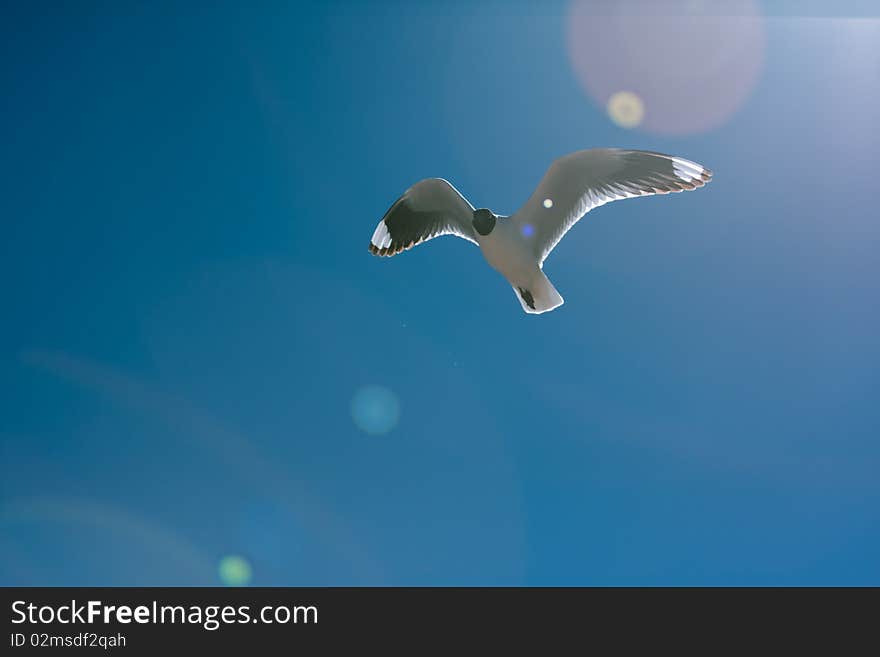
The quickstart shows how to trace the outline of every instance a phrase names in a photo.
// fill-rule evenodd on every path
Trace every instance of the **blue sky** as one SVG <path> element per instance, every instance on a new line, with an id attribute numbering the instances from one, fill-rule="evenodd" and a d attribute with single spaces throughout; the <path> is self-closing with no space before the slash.
<path id="1" fill-rule="evenodd" d="M 850 13 L 760 11 L 764 55 L 742 102 L 709 131 L 675 135 L 617 127 L 577 77 L 567 47 L 568 3 L 332 3 L 190 6 L 133 3 L 7 8 L 2 25 L 4 97 L 0 264 L 0 583 L 23 585 L 219 585 L 218 563 L 230 553 L 247 559 L 256 585 L 877 584 L 880 580 L 880 339 L 880 231 L 876 209 L 880 100 L 880 21 L 855 3 Z M 392 259 L 374 259 L 366 249 L 375 224 L 398 195 L 421 177 L 444 176 L 477 205 L 508 215 L 524 202 L 554 157 L 594 145 L 641 148 L 678 154 L 711 167 L 716 180 L 697 192 L 608 204 L 580 221 L 544 265 L 566 304 L 545 316 L 526 316 L 507 285 L 464 240 L 439 239 Z M 363 432 L 350 416 L 355 393 L 373 384 L 392 391 L 401 405 L 398 425 L 380 436 Z"/>

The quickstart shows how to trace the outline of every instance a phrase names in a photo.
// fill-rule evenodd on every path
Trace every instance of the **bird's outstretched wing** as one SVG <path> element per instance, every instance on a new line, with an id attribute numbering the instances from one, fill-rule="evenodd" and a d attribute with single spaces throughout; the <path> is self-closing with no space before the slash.
<path id="1" fill-rule="evenodd" d="M 438 178 L 431 178 L 420 181 L 408 189 L 388 210 L 374 231 L 369 247 L 370 252 L 378 256 L 393 256 L 420 243 L 441 235 L 453 234 L 477 244 L 472 222 L 474 208 L 448 181 Z"/>
<path id="2" fill-rule="evenodd" d="M 614 149 L 592 149 L 575 152 L 556 160 L 549 168 L 535 191 L 522 208 L 511 218 L 519 224 L 521 232 L 531 243 L 538 260 L 541 264 L 570 228 L 590 210 L 613 200 L 696 189 L 707 183 L 712 177 L 711 171 L 696 163 L 677 157 L 649 151 Z"/>

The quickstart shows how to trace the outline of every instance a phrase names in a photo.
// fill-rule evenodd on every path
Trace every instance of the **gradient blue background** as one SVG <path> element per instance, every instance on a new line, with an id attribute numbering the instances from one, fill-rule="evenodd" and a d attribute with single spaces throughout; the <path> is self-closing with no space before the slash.
<path id="1" fill-rule="evenodd" d="M 768 14 L 764 68 L 747 103 L 719 128 L 703 134 L 665 138 L 615 126 L 579 85 L 564 51 L 566 3 L 359 3 L 178 5 L 132 3 L 5 5 L 0 28 L 3 93 L 0 160 L 0 585 L 218 585 L 217 562 L 229 553 L 248 559 L 256 585 L 880 584 L 880 228 L 876 206 L 880 141 L 880 45 L 878 19 L 859 13 L 814 17 Z M 545 269 L 567 301 L 558 311 L 537 317 L 524 315 L 510 288 L 468 243 L 446 237 L 387 261 L 369 256 L 366 242 L 387 206 L 416 179 L 445 176 L 477 206 L 515 212 L 554 157 L 592 145 L 643 148 L 679 154 L 711 167 L 717 178 L 698 192 L 610 204 L 587 216 L 548 259 Z M 384 436 L 365 435 L 351 421 L 350 402 L 361 385 L 389 387 L 400 398 L 400 423 Z"/>

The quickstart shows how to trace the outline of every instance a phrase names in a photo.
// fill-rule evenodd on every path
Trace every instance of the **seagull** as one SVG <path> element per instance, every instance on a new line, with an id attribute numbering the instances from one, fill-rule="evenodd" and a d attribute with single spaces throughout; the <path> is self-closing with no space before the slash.
<path id="1" fill-rule="evenodd" d="M 508 281 L 526 313 L 541 314 L 562 306 L 564 300 L 543 272 L 543 262 L 572 226 L 591 210 L 614 200 L 697 189 L 711 180 L 712 172 L 701 165 L 679 157 L 651 151 L 610 148 L 597 148 L 573 152 L 554 161 L 526 203 L 512 216 L 501 216 L 485 208 L 475 209 L 451 183 L 441 178 L 427 178 L 416 183 L 394 202 L 377 226 L 370 241 L 369 251 L 376 256 L 393 256 L 440 235 L 454 235 L 478 245 L 486 261 Z"/>

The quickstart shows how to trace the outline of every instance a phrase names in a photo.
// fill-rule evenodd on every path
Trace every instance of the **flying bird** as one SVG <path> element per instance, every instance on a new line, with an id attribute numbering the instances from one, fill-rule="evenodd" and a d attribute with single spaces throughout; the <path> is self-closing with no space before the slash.
<path id="1" fill-rule="evenodd" d="M 509 281 L 526 314 L 541 314 L 561 306 L 564 300 L 543 272 L 543 262 L 570 228 L 590 210 L 615 200 L 696 189 L 710 181 L 713 173 L 701 165 L 682 158 L 650 151 L 598 148 L 573 152 L 554 161 L 526 203 L 512 216 L 501 216 L 485 208 L 476 209 L 446 180 L 439 178 L 424 179 L 411 186 L 388 210 L 374 231 L 368 249 L 376 256 L 393 256 L 435 237 L 454 234 L 479 246 L 486 261 Z"/>

